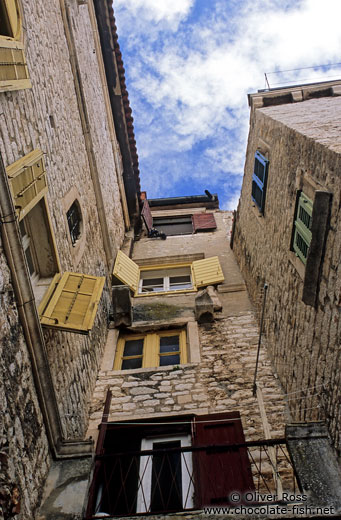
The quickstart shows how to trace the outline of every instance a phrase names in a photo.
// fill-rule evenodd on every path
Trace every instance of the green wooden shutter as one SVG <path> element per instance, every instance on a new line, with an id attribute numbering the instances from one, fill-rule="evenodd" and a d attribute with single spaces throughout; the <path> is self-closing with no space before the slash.
<path id="1" fill-rule="evenodd" d="M 296 214 L 295 224 L 295 228 L 293 244 L 293 248 L 296 254 L 301 260 L 305 265 L 307 260 L 309 247 L 311 242 L 312 234 L 311 232 L 312 220 L 313 202 L 302 192 L 299 198 Z"/>
<path id="2" fill-rule="evenodd" d="M 46 174 L 43 157 L 43 152 L 39 150 L 34 151 L 15 162 L 6 169 L 9 179 L 10 187 L 15 207 L 16 208 L 19 221 L 26 216 L 31 209 L 35 206 L 48 190 Z"/>

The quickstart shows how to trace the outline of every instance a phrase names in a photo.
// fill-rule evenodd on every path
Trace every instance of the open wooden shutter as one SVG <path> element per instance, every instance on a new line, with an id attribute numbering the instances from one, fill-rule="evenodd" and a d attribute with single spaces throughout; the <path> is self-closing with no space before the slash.
<path id="1" fill-rule="evenodd" d="M 305 265 L 307 260 L 309 247 L 311 242 L 312 236 L 311 228 L 312 226 L 312 221 L 313 203 L 302 191 L 299 197 L 296 215 L 293 248 L 297 255 L 302 261 Z"/>
<path id="2" fill-rule="evenodd" d="M 39 150 L 35 150 L 6 168 L 8 176 L 13 199 L 19 220 L 22 220 L 27 214 L 39 201 L 46 193 L 48 189 L 43 157 L 43 152 Z"/>
<path id="3" fill-rule="evenodd" d="M 192 262 L 192 273 L 195 287 L 198 287 L 210 285 L 214 285 L 220 283 L 224 281 L 224 277 L 220 263 L 219 258 L 217 256 L 209 258 Z"/>
<path id="4" fill-rule="evenodd" d="M 55 276 L 39 308 L 40 321 L 43 326 L 73 332 L 88 334 L 93 325 L 97 311 L 98 305 L 103 289 L 105 281 L 105 277 L 99 277 L 70 272 L 66 272 L 61 276 L 60 274 Z"/>
<path id="5" fill-rule="evenodd" d="M 20 38 L 21 28 L 19 9 L 18 5 L 17 0 L 4 0 L 4 5 L 6 12 L 7 17 L 12 33 L 11 37 L 16 40 Z"/>
<path id="6" fill-rule="evenodd" d="M 193 228 L 194 232 L 201 231 L 206 231 L 214 229 L 216 229 L 216 223 L 215 219 L 214 214 L 210 213 L 200 213 L 198 214 L 193 214 L 192 217 Z"/>
<path id="7" fill-rule="evenodd" d="M 115 263 L 113 272 L 113 276 L 117 278 L 135 292 L 137 291 L 140 277 L 140 270 L 138 265 L 126 255 L 122 251 L 118 251 Z"/>
<path id="8" fill-rule="evenodd" d="M 244 443 L 245 441 L 239 412 L 229 412 L 231 413 L 214 414 L 198 416 L 194 419 L 194 433 L 193 442 L 194 446 L 206 446 L 210 448 L 195 453 L 194 462 L 196 490 L 196 508 L 218 504 L 233 504 L 230 500 L 230 494 L 234 491 L 238 491 L 241 495 L 247 491 L 254 490 L 251 468 L 246 447 L 238 447 L 227 451 L 215 450 L 214 446 Z"/>
<path id="9" fill-rule="evenodd" d="M 144 200 L 142 212 L 141 213 L 143 217 L 144 221 L 148 231 L 149 231 L 152 229 L 153 225 L 153 219 L 149 204 L 147 200 Z"/>
<path id="10" fill-rule="evenodd" d="M 252 178 L 252 193 L 251 195 L 252 199 L 256 204 L 261 213 L 265 212 L 264 211 L 265 201 L 267 181 L 269 161 L 258 151 L 255 153 L 254 172 Z"/>

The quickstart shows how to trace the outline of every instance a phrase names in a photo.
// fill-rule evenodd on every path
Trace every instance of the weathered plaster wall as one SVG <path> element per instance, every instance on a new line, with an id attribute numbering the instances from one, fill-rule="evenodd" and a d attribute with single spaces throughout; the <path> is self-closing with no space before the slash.
<path id="1" fill-rule="evenodd" d="M 285 390 L 289 393 L 290 408 L 295 420 L 327 419 L 336 447 L 340 448 L 340 365 L 339 348 L 341 336 L 340 305 L 341 270 L 339 261 L 341 252 L 340 205 L 340 151 L 341 97 L 327 97 L 291 104 L 259 109 L 252 115 L 241 200 L 238 211 L 234 247 L 234 251 L 252 298 L 257 303 L 259 292 L 265 281 L 269 286 L 265 328 L 270 352 Z M 326 189 L 333 194 L 330 224 L 319 288 L 318 304 L 316 309 L 301 302 L 303 285 L 302 274 L 293 253 L 289 251 L 294 215 L 296 191 L 302 181 L 307 182 L 319 189 Z M 264 216 L 260 216 L 251 201 L 251 182 L 255 152 L 257 148 L 269 150 L 269 173 Z"/>

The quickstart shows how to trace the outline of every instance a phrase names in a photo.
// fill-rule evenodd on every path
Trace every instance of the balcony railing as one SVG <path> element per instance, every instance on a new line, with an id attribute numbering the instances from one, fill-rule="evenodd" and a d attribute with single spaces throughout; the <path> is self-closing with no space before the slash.
<path id="1" fill-rule="evenodd" d="M 248 442 L 238 444 L 206 446 L 168 446 L 164 448 L 111 454 L 97 455 L 94 477 L 90 492 L 88 509 L 86 520 L 152 514 L 161 514 L 200 509 L 205 506 L 220 505 L 227 505 L 231 506 L 240 504 L 257 505 L 264 503 L 264 495 L 271 495 L 274 503 L 285 503 L 284 497 L 295 494 L 298 489 L 293 467 L 287 449 L 285 439 Z M 202 455 L 210 456 L 217 470 L 212 473 L 211 465 L 209 479 L 203 474 Z M 226 460 L 234 461 L 232 454 L 243 454 L 244 463 L 240 465 L 226 464 Z M 237 492 L 240 496 L 240 500 L 236 500 Z M 210 503 L 205 503 L 210 496 Z M 225 458 L 230 454 L 230 459 Z"/>

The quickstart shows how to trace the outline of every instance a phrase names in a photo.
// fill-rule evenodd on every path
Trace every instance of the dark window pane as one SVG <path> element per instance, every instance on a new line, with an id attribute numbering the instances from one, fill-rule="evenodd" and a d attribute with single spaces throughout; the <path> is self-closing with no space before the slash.
<path id="1" fill-rule="evenodd" d="M 30 248 L 31 247 L 27 247 L 25 251 L 25 254 L 29 270 L 30 275 L 33 275 L 35 271 L 34 264 L 31 253 Z"/>
<path id="2" fill-rule="evenodd" d="M 162 278 L 152 278 L 148 279 L 143 279 L 142 286 L 142 291 L 144 292 L 149 291 L 153 292 L 156 291 L 163 291 L 164 289 L 164 279 Z"/>
<path id="3" fill-rule="evenodd" d="M 81 213 L 77 202 L 75 201 L 71 206 L 67 212 L 67 219 L 70 233 L 71 239 L 73 245 L 75 244 L 80 235 Z"/>
<path id="4" fill-rule="evenodd" d="M 170 289 L 173 290 L 179 290 L 183 289 L 192 288 L 192 285 L 190 275 L 185 275 L 181 276 L 174 276 L 170 277 Z"/>
<path id="5" fill-rule="evenodd" d="M 144 342 L 143 337 L 142 339 L 126 340 L 125 343 L 124 352 L 123 356 L 125 357 L 127 356 L 142 355 L 143 351 L 143 344 Z"/>
<path id="6" fill-rule="evenodd" d="M 160 356 L 160 366 L 166 366 L 171 365 L 180 364 L 180 355 L 178 354 L 174 355 L 172 355 Z"/>
<path id="7" fill-rule="evenodd" d="M 181 461 L 181 452 L 172 453 L 159 454 L 153 455 L 152 478 L 151 501 L 150 509 L 152 512 L 163 511 L 182 510 L 182 484 Z M 153 449 L 165 449 L 181 447 L 181 441 L 172 441 L 170 442 L 161 442 L 153 443 Z"/>
<path id="8" fill-rule="evenodd" d="M 178 352 L 179 350 L 179 336 L 170 336 L 168 337 L 160 337 L 160 353 L 171 352 Z"/>
<path id="9" fill-rule="evenodd" d="M 141 368 L 142 366 L 142 357 L 137 358 L 123 359 L 122 364 L 122 370 L 128 369 L 132 369 Z"/>
<path id="10" fill-rule="evenodd" d="M 172 222 L 162 224 L 157 223 L 153 223 L 153 227 L 157 229 L 159 231 L 164 233 L 168 236 L 182 235 L 187 234 L 192 234 L 193 230 L 192 223 L 190 219 L 188 222 L 178 223 L 170 223 Z"/>

